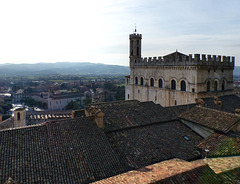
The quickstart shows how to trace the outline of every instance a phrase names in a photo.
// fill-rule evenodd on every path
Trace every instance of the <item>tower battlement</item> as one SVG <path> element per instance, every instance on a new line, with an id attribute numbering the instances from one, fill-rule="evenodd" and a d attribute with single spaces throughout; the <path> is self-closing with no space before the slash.
<path id="1" fill-rule="evenodd" d="M 130 39 L 137 38 L 142 38 L 142 34 L 134 33 L 132 34 L 130 34 L 129 37 Z"/>
<path id="2" fill-rule="evenodd" d="M 229 67 L 234 68 L 235 57 L 215 55 L 197 54 L 191 55 L 193 54 L 189 54 L 189 56 L 176 52 L 176 53 L 171 54 L 166 56 L 152 57 L 147 57 L 134 60 L 131 64 L 134 66 L 212 66 L 217 67 L 215 66 Z"/>

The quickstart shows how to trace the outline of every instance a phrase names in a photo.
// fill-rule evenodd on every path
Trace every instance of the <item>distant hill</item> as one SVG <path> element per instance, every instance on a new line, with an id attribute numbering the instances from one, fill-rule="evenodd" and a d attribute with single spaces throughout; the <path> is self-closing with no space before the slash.
<path id="1" fill-rule="evenodd" d="M 238 77 L 239 79 L 240 75 L 240 66 L 235 66 L 233 74 L 234 77 Z"/>
<path id="2" fill-rule="evenodd" d="M 56 63 L 47 63 L 25 64 L 0 64 L 0 75 L 21 75 L 23 76 L 34 75 L 85 75 L 89 74 L 96 75 L 104 75 L 102 74 L 111 75 L 128 75 L 130 74 L 130 70 L 129 66 L 111 65 L 96 63 L 89 63 L 85 62 L 83 63 L 63 62 L 60 62 Z M 235 66 L 235 68 L 233 74 L 235 78 L 239 78 L 240 76 L 240 66 Z"/>
<path id="3" fill-rule="evenodd" d="M 85 75 L 89 74 L 96 75 L 102 74 L 111 75 L 127 75 L 131 72 L 128 66 L 110 65 L 95 63 L 82 63 L 64 62 L 60 62 L 58 63 L 47 63 L 25 64 L 0 64 L 0 75 L 20 75 L 24 76 L 31 75 L 59 75 L 57 74 L 66 75 L 70 75 L 68 74 L 77 75 Z"/>

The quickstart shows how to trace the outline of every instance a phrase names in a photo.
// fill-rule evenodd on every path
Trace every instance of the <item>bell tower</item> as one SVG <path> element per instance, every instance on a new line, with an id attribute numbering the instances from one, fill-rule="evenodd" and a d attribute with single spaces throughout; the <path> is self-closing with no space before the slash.
<path id="1" fill-rule="evenodd" d="M 130 43 L 130 54 L 129 59 L 130 57 L 130 65 L 131 63 L 131 62 L 135 62 L 137 60 L 141 59 L 141 45 L 142 35 L 137 33 L 137 31 L 135 27 L 134 33 L 129 35 Z"/>

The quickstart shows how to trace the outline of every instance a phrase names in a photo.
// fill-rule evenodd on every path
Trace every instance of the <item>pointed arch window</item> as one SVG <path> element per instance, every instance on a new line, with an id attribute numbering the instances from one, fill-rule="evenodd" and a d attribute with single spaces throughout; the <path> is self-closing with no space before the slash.
<path id="1" fill-rule="evenodd" d="M 150 80 L 150 86 L 153 87 L 154 87 L 154 79 L 152 77 Z"/>
<path id="2" fill-rule="evenodd" d="M 143 85 L 144 85 L 144 81 L 142 76 L 140 79 L 140 84 Z"/>
<path id="3" fill-rule="evenodd" d="M 138 77 L 135 77 L 135 84 L 138 85 Z"/>
<path id="4" fill-rule="evenodd" d="M 176 90 L 176 81 L 175 80 L 171 80 L 171 89 Z"/>
<path id="5" fill-rule="evenodd" d="M 183 79 L 181 82 L 181 91 L 186 91 L 186 83 Z"/>
<path id="6" fill-rule="evenodd" d="M 226 90 L 225 89 L 225 80 L 223 80 L 222 83 L 222 91 Z"/>
<path id="7" fill-rule="evenodd" d="M 216 80 L 214 83 L 214 91 L 217 91 L 218 89 L 218 82 Z"/>
<path id="8" fill-rule="evenodd" d="M 210 91 L 210 81 L 207 81 L 207 91 Z"/>
<path id="9" fill-rule="evenodd" d="M 163 83 L 162 79 L 159 79 L 158 84 L 159 88 L 162 88 L 163 87 Z"/>

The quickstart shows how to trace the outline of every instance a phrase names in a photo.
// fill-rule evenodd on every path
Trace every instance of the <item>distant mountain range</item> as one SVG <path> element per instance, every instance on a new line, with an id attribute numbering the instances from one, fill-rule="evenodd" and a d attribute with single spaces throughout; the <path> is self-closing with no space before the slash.
<path id="1" fill-rule="evenodd" d="M 235 66 L 233 74 L 234 77 L 240 77 L 240 66 Z"/>
<path id="2" fill-rule="evenodd" d="M 88 62 L 83 63 L 63 62 L 59 62 L 57 63 L 47 63 L 25 64 L 0 64 L 0 75 L 20 75 L 24 76 L 33 75 L 89 75 L 87 74 L 96 75 L 128 75 L 130 74 L 130 70 L 129 66 L 111 65 L 96 63 L 86 63 Z M 234 72 L 233 73 L 234 77 L 240 77 L 240 66 L 235 66 Z"/>
<path id="3" fill-rule="evenodd" d="M 77 75 L 85 75 L 89 74 L 96 75 L 100 75 L 104 74 L 109 75 L 127 75 L 131 72 L 128 66 L 110 65 L 95 63 L 83 63 L 63 62 L 59 62 L 57 63 L 47 63 L 25 64 L 0 64 L 0 75 L 20 75 L 24 76 L 33 75 L 70 75 L 68 74 Z"/>

